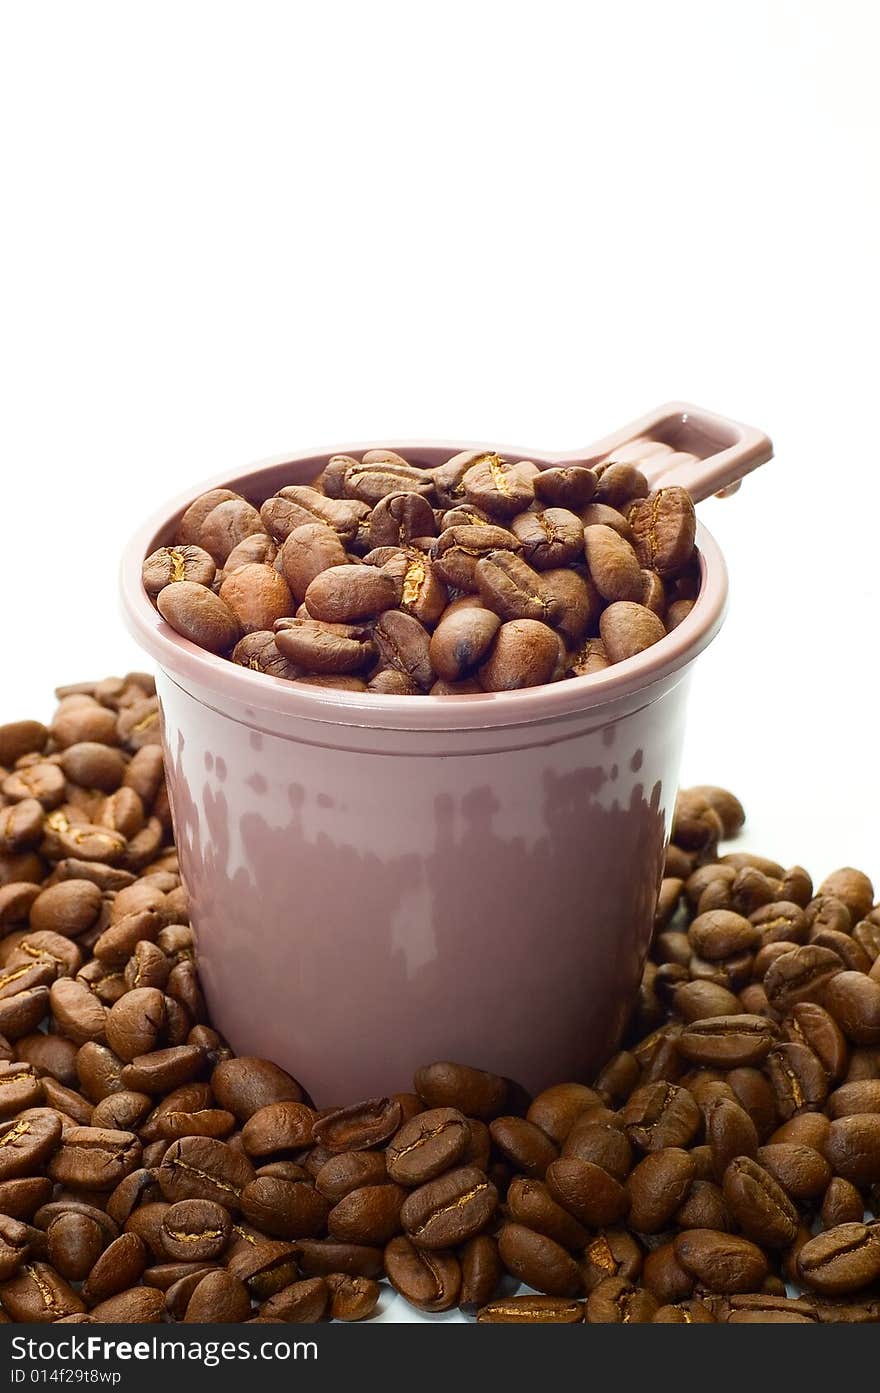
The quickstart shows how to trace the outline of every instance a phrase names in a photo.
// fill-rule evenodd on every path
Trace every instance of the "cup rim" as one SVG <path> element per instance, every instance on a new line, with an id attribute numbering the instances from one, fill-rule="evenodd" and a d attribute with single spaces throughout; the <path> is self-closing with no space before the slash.
<path id="1" fill-rule="evenodd" d="M 181 636 L 165 622 L 144 591 L 141 574 L 144 559 L 194 499 L 210 489 L 225 487 L 247 492 L 248 481 L 268 472 L 316 460 L 318 465 L 332 454 L 359 454 L 373 448 L 391 448 L 404 455 L 429 450 L 497 449 L 547 467 L 564 461 L 564 457 L 540 451 L 470 442 L 387 440 L 288 453 L 257 461 L 238 474 L 214 476 L 168 501 L 134 532 L 124 549 L 119 570 L 123 618 L 134 639 L 179 685 L 194 687 L 220 710 L 234 701 L 255 717 L 259 712 L 351 727 L 422 730 L 491 728 L 526 723 L 585 712 L 649 688 L 685 667 L 713 640 L 725 617 L 728 594 L 728 573 L 721 550 L 704 524 L 698 518 L 696 538 L 701 570 L 701 587 L 691 612 L 675 629 L 645 651 L 599 672 L 514 691 L 436 696 L 404 696 L 315 687 L 253 671 L 203 649 Z"/>

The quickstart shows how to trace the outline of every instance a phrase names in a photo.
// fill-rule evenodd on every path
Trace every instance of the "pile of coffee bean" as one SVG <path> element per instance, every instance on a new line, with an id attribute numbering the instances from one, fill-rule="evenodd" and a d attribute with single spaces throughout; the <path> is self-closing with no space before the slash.
<path id="1" fill-rule="evenodd" d="M 719 854 L 718 841 L 739 831 L 744 814 L 734 795 L 713 787 L 680 795 L 657 910 L 656 936 L 624 1046 L 591 1083 L 561 1082 L 532 1098 L 510 1080 L 460 1063 L 438 1062 L 417 1070 L 412 1091 L 344 1106 L 316 1106 L 298 1081 L 269 1060 L 236 1058 L 208 1021 L 194 965 L 192 935 L 173 842 L 152 679 L 136 674 L 60 691 L 55 718 L 0 726 L 0 1317 L 15 1322 L 296 1322 L 364 1319 L 377 1309 L 384 1281 L 423 1312 L 463 1309 L 481 1322 L 868 1322 L 880 1319 L 880 1177 L 880 915 L 869 878 L 853 868 L 836 871 L 814 890 L 809 872 L 748 853 Z"/>
<path id="2" fill-rule="evenodd" d="M 174 542 L 149 555 L 143 564 L 143 586 L 167 623 L 186 639 L 255 671 L 329 687 L 398 695 L 442 695 L 511 690 L 593 673 L 625 660 L 656 643 L 689 614 L 700 587 L 693 501 L 676 485 L 651 492 L 629 446 L 593 469 L 573 464 L 545 469 L 483 450 L 460 452 L 438 467 L 420 467 L 391 450 L 369 450 L 361 458 L 333 455 L 312 485 L 285 486 L 259 506 L 228 489 L 215 489 L 197 498 L 182 516 Z"/>

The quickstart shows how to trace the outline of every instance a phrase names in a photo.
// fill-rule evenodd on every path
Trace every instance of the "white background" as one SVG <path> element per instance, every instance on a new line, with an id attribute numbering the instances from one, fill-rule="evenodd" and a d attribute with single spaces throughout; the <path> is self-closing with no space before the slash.
<path id="1" fill-rule="evenodd" d="M 426 7 L 405 3 L 80 3 L 0 4 L 0 275 L 0 406 L 2 671 L 0 719 L 49 712 L 53 685 L 141 664 L 117 616 L 116 570 L 121 543 L 139 520 L 193 481 L 284 450 L 356 438 L 454 437 L 573 449 L 669 398 L 681 397 L 764 427 L 774 438 L 777 457 L 733 498 L 700 509 L 730 559 L 731 616 L 695 679 L 683 780 L 729 783 L 748 803 L 752 843 L 819 876 L 847 861 L 880 875 L 878 836 L 878 328 L 880 324 L 877 52 L 878 10 L 873 0 L 581 3 L 454 0 Z"/>

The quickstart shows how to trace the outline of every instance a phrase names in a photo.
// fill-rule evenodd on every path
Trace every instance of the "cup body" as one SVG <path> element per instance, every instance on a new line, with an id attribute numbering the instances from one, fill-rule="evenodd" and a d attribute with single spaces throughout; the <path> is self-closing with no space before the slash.
<path id="1" fill-rule="evenodd" d="M 708 533 L 699 529 L 703 589 L 690 617 L 654 649 L 605 673 L 515 693 L 446 698 L 377 697 L 306 688 L 248 672 L 191 646 L 165 626 L 140 587 L 140 563 L 147 551 L 169 539 L 189 494 L 133 539 L 123 564 L 124 611 L 136 636 L 156 658 L 169 791 L 183 878 L 190 895 L 200 972 L 213 1022 L 238 1053 L 270 1057 L 297 1075 L 320 1107 L 409 1087 L 415 1067 L 441 1057 L 471 1063 L 514 1077 L 533 1092 L 556 1080 L 588 1078 L 619 1041 L 647 954 L 677 782 L 691 664 L 721 624 L 726 594 L 724 564 Z M 266 465 L 230 484 L 257 502 L 285 482 L 313 477 L 326 455 Z M 427 464 L 449 456 L 453 447 L 409 447 L 411 456 Z"/>

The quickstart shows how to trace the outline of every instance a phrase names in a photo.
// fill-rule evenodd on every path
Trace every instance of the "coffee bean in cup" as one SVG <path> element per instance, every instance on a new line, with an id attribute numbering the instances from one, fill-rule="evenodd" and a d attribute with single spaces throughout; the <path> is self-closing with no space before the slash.
<path id="1" fill-rule="evenodd" d="M 230 489 L 214 489 L 196 499 L 183 514 L 174 537 L 143 560 L 143 588 L 168 625 L 187 641 L 261 674 L 359 692 L 414 696 L 511 691 L 603 671 L 657 643 L 689 613 L 700 586 L 693 503 L 686 491 L 674 485 L 651 491 L 635 460 L 544 468 L 488 450 L 465 451 L 434 467 L 387 450 L 370 450 L 360 458 L 332 456 L 310 486 L 289 484 L 269 498 L 246 499 Z"/>

